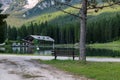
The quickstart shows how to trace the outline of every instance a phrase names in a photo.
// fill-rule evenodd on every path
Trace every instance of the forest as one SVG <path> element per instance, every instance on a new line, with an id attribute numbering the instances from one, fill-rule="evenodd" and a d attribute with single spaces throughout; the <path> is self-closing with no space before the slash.
<path id="1" fill-rule="evenodd" d="M 55 39 L 55 43 L 58 44 L 63 44 L 78 43 L 79 41 L 80 29 L 79 25 L 81 24 L 77 21 L 73 23 L 73 21 L 70 23 L 66 23 L 68 24 L 61 25 L 58 23 L 51 23 L 47 21 L 44 22 L 42 22 L 38 24 L 39 23 L 34 23 L 32 22 L 28 24 L 30 25 L 25 25 L 25 24 L 20 27 L 19 28 L 15 27 L 8 26 L 7 29 L 6 35 L 7 35 L 8 40 L 20 40 L 24 38 L 29 35 L 38 35 L 49 36 Z M 119 24 L 120 20 L 120 13 L 118 12 L 111 13 L 113 12 L 109 13 L 103 13 L 97 16 L 91 18 L 89 15 L 88 17 L 90 17 L 88 20 L 87 29 L 87 43 L 103 43 L 112 41 L 117 40 L 119 39 L 120 35 L 120 25 L 119 27 L 120 23 Z"/>
<path id="2" fill-rule="evenodd" d="M 5 20 L 7 18 L 8 14 L 1 14 L 2 10 L 0 9 L 0 43 L 3 43 L 5 41 L 6 37 L 7 28 L 7 24 Z M 0 8 L 1 8 L 2 4 L 0 4 Z"/>

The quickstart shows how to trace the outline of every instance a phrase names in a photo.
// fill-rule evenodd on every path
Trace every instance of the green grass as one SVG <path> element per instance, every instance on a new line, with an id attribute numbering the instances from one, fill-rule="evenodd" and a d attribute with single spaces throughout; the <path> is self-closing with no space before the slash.
<path id="1" fill-rule="evenodd" d="M 71 73 L 80 76 L 78 75 L 83 76 L 97 80 L 120 80 L 120 75 L 119 77 L 120 71 L 120 63 L 112 63 L 108 62 L 108 63 L 103 62 L 97 63 L 99 62 L 88 62 L 85 64 L 82 63 L 78 61 L 64 60 L 57 60 L 45 61 L 41 61 L 40 59 L 40 63 L 43 63 L 51 65 L 58 68 L 59 69 L 70 72 Z"/>
<path id="2" fill-rule="evenodd" d="M 74 48 L 74 44 L 55 44 L 55 48 Z"/>
<path id="3" fill-rule="evenodd" d="M 87 45 L 88 47 L 93 48 L 102 49 L 106 49 L 113 50 L 120 51 L 120 41 L 118 41 L 120 40 L 116 41 L 105 43 L 96 43 Z"/>
<path id="4" fill-rule="evenodd" d="M 13 12 L 15 13 L 11 13 L 6 20 L 8 25 L 12 26 L 13 28 L 13 26 L 18 27 L 20 27 L 24 24 L 31 21 L 30 19 L 25 19 L 20 16 L 22 13 L 23 12 Z"/>

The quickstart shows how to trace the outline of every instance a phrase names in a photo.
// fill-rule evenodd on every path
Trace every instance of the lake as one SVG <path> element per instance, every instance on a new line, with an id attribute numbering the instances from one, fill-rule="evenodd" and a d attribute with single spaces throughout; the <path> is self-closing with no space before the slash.
<path id="1" fill-rule="evenodd" d="M 0 53 L 4 54 L 2 53 L 9 54 L 23 54 L 38 55 L 52 55 L 53 51 L 53 49 L 51 48 L 41 48 L 27 47 L 11 47 L 7 48 L 3 47 L 0 47 Z M 88 48 L 87 47 L 87 52 L 86 50 L 87 56 L 93 56 L 108 57 L 120 57 L 120 51 L 111 50 L 103 49 Z M 78 49 L 70 48 L 55 48 L 55 50 L 66 50 L 64 51 L 68 50 L 66 51 L 72 50 L 77 54 L 79 55 L 79 50 Z M 66 54 L 65 52 L 64 54 Z"/>

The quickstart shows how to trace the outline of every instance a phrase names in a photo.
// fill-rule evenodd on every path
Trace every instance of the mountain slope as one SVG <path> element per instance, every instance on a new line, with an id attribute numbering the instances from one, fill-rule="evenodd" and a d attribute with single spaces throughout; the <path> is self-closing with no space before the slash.
<path id="1" fill-rule="evenodd" d="M 19 15 L 23 13 L 19 13 L 17 12 L 15 17 L 15 14 L 11 14 L 7 19 L 8 24 L 12 25 L 13 26 L 20 26 L 25 23 L 27 23 L 27 24 L 32 21 L 33 22 L 38 23 L 38 24 L 42 22 L 48 21 L 49 22 L 54 22 L 54 21 L 51 20 L 55 20 L 55 22 L 62 22 L 61 21 L 63 20 L 64 22 L 65 18 L 68 22 L 65 23 L 67 23 L 71 21 L 72 20 L 73 21 L 74 20 L 75 22 L 75 17 L 73 16 L 71 16 L 60 11 L 55 9 L 56 8 L 50 7 L 51 8 L 47 8 L 43 10 L 42 11 L 40 14 L 41 15 L 37 15 L 30 18 L 24 18 Z M 69 12 L 74 12 L 76 15 L 79 11 L 72 8 L 66 8 L 65 10 Z M 75 5 L 78 6 L 80 5 Z M 17 23 L 14 23 L 15 22 Z"/>
<path id="2" fill-rule="evenodd" d="M 15 26 L 17 26 L 15 25 L 20 26 L 26 22 L 28 22 L 32 20 L 36 20 L 34 19 L 38 16 L 41 16 L 45 14 L 49 14 L 59 11 L 57 10 L 53 7 L 54 5 L 54 4 L 53 0 L 39 0 L 39 1 L 34 7 L 30 9 L 29 7 L 29 9 L 27 8 L 26 10 L 22 8 L 24 7 L 19 6 L 17 6 L 15 7 L 17 8 L 13 8 L 16 6 L 10 5 L 11 6 L 13 7 L 9 7 L 9 9 L 5 12 L 11 12 L 9 17 L 8 17 L 7 21 L 9 25 Z M 78 2 L 80 0 L 72 0 L 72 2 L 70 3 L 74 4 Z M 15 20 L 16 23 L 14 23 Z M 24 5 L 25 7 L 25 4 Z"/>

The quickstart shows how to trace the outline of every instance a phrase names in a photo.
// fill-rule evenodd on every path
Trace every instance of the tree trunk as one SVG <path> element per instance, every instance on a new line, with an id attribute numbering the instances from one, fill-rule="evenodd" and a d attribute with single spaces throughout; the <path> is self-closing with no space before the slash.
<path id="1" fill-rule="evenodd" d="M 85 47 L 86 41 L 86 31 L 87 17 L 87 0 L 82 0 L 82 7 L 80 11 L 81 15 L 81 21 L 80 19 L 81 24 L 80 28 L 81 26 L 80 31 L 80 53 L 79 60 L 84 61 L 86 61 L 86 45 Z"/>

